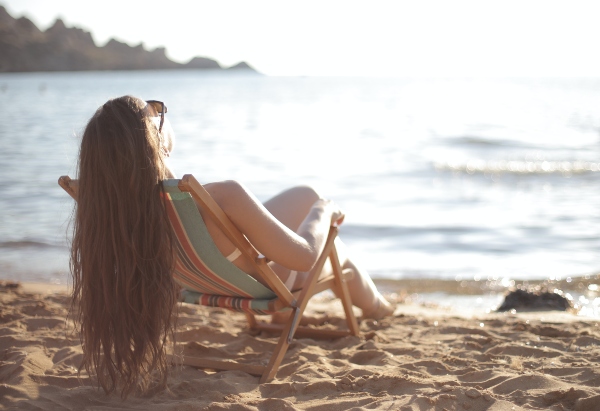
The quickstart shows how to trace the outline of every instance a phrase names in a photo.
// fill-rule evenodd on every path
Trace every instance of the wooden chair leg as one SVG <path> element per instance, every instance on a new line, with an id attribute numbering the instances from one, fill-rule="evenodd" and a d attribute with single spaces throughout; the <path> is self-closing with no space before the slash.
<path id="1" fill-rule="evenodd" d="M 273 380 L 276 374 L 291 341 L 290 335 L 293 335 L 294 330 L 293 329 L 296 325 L 291 317 L 283 329 L 279 338 L 277 345 L 273 351 L 271 358 L 260 380 L 261 384 Z M 297 308 L 294 310 L 301 310 L 301 308 Z M 297 313 L 300 315 L 303 313 Z"/>
<path id="2" fill-rule="evenodd" d="M 254 315 L 250 313 L 245 313 L 248 323 L 250 329 L 256 329 L 257 327 L 257 321 L 255 315 Z"/>
<path id="3" fill-rule="evenodd" d="M 293 319 L 298 319 L 302 316 L 311 297 L 317 281 L 318 272 L 310 280 L 303 290 L 299 298 L 299 306 L 296 307 L 293 315 L 285 326 L 281 334 L 277 345 L 265 372 L 261 378 L 260 382 L 263 383 L 270 381 L 274 378 L 299 323 Z M 352 304 L 348 288 L 343 275 L 334 241 L 337 234 L 337 227 L 332 227 L 323 253 L 315 265 L 316 270 L 320 272 L 328 256 L 331 262 L 338 288 L 340 290 L 342 302 L 346 316 L 349 330 L 352 335 L 357 336 L 361 333 L 352 308 Z"/>
<path id="4" fill-rule="evenodd" d="M 332 247 L 330 254 L 330 260 L 334 274 L 334 278 L 338 289 L 340 293 L 340 296 L 346 317 L 346 321 L 349 329 L 352 335 L 357 336 L 361 333 L 354 313 L 347 283 L 343 275 L 336 248 Z"/>

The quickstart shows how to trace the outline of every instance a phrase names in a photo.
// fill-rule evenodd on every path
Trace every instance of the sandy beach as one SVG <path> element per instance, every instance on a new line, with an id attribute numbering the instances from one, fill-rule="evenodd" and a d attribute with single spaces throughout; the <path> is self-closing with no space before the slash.
<path id="1" fill-rule="evenodd" d="M 78 378 L 76 369 L 81 357 L 81 347 L 67 317 L 69 301 L 66 286 L 3 283 L 0 292 L 0 409 L 28 410 L 328 410 L 600 410 L 600 320 L 563 312 L 499 313 L 466 316 L 447 310 L 406 303 L 399 304 L 394 317 L 380 321 L 361 321 L 362 338 L 350 337 L 329 341 L 298 339 L 292 344 L 274 381 L 260 385 L 257 378 L 243 372 L 216 372 L 185 367 L 174 368 L 168 390 L 150 397 L 121 399 L 116 395 L 107 396 L 93 386 L 86 372 Z M 261 361 L 263 348 L 275 345 L 275 337 L 264 334 L 253 336 L 246 330 L 244 315 L 222 310 L 181 304 L 178 341 L 192 349 L 210 350 L 216 355 L 233 355 L 241 350 L 245 357 Z M 311 314 L 318 318 L 328 313 L 330 322 L 335 322 L 341 307 L 324 295 L 310 306 Z"/>

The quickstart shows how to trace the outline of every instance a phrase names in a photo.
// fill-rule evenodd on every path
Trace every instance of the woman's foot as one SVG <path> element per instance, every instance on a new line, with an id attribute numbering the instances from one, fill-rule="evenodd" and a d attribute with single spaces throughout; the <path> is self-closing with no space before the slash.
<path id="1" fill-rule="evenodd" d="M 385 299 L 385 298 L 381 297 L 376 300 L 375 306 L 372 311 L 368 311 L 363 310 L 363 318 L 368 319 L 379 320 L 385 317 L 393 315 L 396 307 L 390 303 Z"/>

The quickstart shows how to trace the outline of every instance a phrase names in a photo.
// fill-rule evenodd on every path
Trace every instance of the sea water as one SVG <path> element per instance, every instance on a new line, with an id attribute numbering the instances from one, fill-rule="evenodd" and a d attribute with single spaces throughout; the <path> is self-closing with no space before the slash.
<path id="1" fill-rule="evenodd" d="M 171 71 L 0 74 L 0 279 L 67 283 L 69 223 L 74 201 L 56 184 L 59 176 L 68 174 L 75 178 L 79 140 L 86 122 L 106 99 L 127 94 L 164 101 L 177 139 L 170 163 L 177 174 L 193 173 L 202 183 L 233 178 L 242 182 L 262 201 L 290 186 L 307 183 L 338 203 L 348 216 L 340 232 L 356 260 L 376 278 L 401 279 L 410 278 L 457 280 L 491 279 L 508 284 L 513 280 L 540 280 L 592 275 L 600 269 L 600 78 L 575 79 L 274 77 L 239 72 Z"/>

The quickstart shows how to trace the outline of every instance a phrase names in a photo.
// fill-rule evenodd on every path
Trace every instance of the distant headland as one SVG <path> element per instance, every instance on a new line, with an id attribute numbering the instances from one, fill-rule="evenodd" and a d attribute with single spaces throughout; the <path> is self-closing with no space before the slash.
<path id="1" fill-rule="evenodd" d="M 13 18 L 1 4 L 0 7 L 0 72 L 34 72 L 112 70 L 194 69 L 231 70 L 245 70 L 258 73 L 244 61 L 230 67 L 223 67 L 215 60 L 203 57 L 196 57 L 185 64 L 175 62 L 166 57 L 166 48 L 157 48 L 153 50 L 146 50 L 142 44 L 133 47 L 113 39 L 101 47 L 97 46 L 89 32 L 76 27 L 68 28 L 61 19 L 57 19 L 53 25 L 43 32 L 30 20 L 25 17 Z"/>

